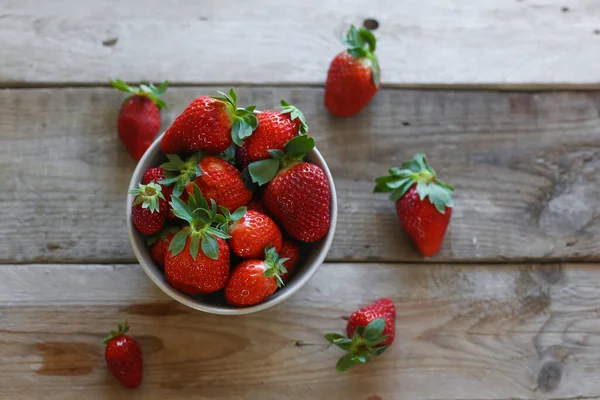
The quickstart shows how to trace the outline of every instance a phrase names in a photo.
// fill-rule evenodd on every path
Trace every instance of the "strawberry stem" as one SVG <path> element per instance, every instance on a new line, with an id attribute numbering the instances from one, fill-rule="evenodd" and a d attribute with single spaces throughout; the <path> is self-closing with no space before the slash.
<path id="1" fill-rule="evenodd" d="M 406 194 L 410 188 L 416 185 L 417 192 L 421 200 L 428 198 L 440 213 L 444 215 L 446 207 L 454 207 L 452 196 L 454 188 L 438 179 L 434 170 L 427 162 L 425 154 L 421 152 L 414 155 L 413 159 L 403 164 L 402 168 L 390 168 L 389 175 L 376 178 L 376 185 L 373 192 L 391 192 L 390 200 L 396 202 Z"/>
<path id="2" fill-rule="evenodd" d="M 144 209 L 148 208 L 152 213 L 160 211 L 160 203 L 159 199 L 166 200 L 162 192 L 162 187 L 158 184 L 153 181 L 145 185 L 139 183 L 138 188 L 129 190 L 129 193 L 136 196 L 132 205 L 133 206 L 141 204 Z"/>
<path id="3" fill-rule="evenodd" d="M 376 38 L 370 30 L 362 28 L 358 29 L 352 24 L 351 27 L 343 41 L 347 48 L 348 53 L 354 58 L 363 59 L 367 59 L 370 63 L 373 82 L 376 87 L 379 87 L 380 83 L 380 69 L 378 59 L 374 52 L 376 48 Z"/>
<path id="4" fill-rule="evenodd" d="M 133 95 L 146 97 L 152 100 L 160 110 L 167 107 L 167 103 L 162 99 L 160 97 L 166 90 L 168 86 L 168 81 L 162 82 L 158 87 L 151 83 L 146 84 L 142 84 L 138 87 L 134 87 L 130 86 L 121 79 L 110 80 L 112 86 L 118 90 L 123 92 L 132 93 Z"/>
<path id="5" fill-rule="evenodd" d="M 118 327 L 116 331 L 112 330 L 110 333 L 110 335 L 103 340 L 103 344 L 107 344 L 108 342 L 116 337 L 123 335 L 128 332 L 129 328 L 128 322 L 127 321 L 123 324 L 118 324 Z"/>
<path id="6" fill-rule="evenodd" d="M 385 328 L 385 318 L 378 318 L 373 320 L 365 327 L 357 327 L 352 338 L 348 338 L 343 335 L 331 333 L 325 335 L 325 339 L 331 343 L 348 352 L 337 361 L 336 369 L 341 372 L 345 371 L 360 363 L 365 363 L 369 361 L 373 355 L 377 356 L 383 353 L 387 348 L 387 346 L 380 346 L 388 337 L 382 334 Z"/>

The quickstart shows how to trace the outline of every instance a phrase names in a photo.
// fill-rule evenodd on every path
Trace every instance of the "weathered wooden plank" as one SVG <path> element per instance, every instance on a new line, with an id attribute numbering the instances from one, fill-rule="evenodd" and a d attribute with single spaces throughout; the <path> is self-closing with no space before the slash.
<path id="1" fill-rule="evenodd" d="M 600 270 L 597 265 L 493 266 L 369 264 L 325 264 L 305 288 L 282 305 L 254 315 L 235 317 L 214 316 L 190 310 L 169 300 L 146 277 L 139 266 L 129 265 L 4 265 L 0 270 L 0 398 L 50 398 L 71 399 L 120 398 L 127 393 L 145 399 L 181 398 L 302 400 L 325 399 L 392 399 L 396 400 L 445 399 L 590 399 L 600 397 L 600 382 L 597 378 L 600 353 L 600 312 L 597 299 L 600 288 Z M 367 366 L 358 367 L 344 375 L 332 369 L 341 351 L 325 345 L 322 333 L 344 329 L 343 317 L 359 306 L 384 296 L 392 298 L 398 306 L 397 339 L 386 354 Z M 125 391 L 109 377 L 103 362 L 101 339 L 111 326 L 128 318 L 133 333 L 141 343 L 145 359 L 144 385 L 134 392 Z"/>
<path id="2" fill-rule="evenodd" d="M 600 80 L 600 55 L 596 50 L 600 32 L 597 18 L 600 13 L 600 4 L 594 0 L 571 0 L 563 4 L 552 0 L 519 1 L 491 0 L 465 3 L 430 0 L 402 2 L 391 0 L 371 2 L 367 8 L 361 0 L 327 2 L 310 0 L 285 4 L 264 0 L 241 3 L 212 1 L 199 3 L 192 0 L 170 2 L 162 0 L 134 1 L 103 0 L 88 3 L 75 0 L 63 0 L 42 4 L 36 1 L 4 0 L 0 16 L 0 82 L 7 84 L 63 82 L 105 82 L 109 75 L 135 81 L 140 79 L 169 80 L 186 83 L 219 83 L 223 82 L 320 84 L 324 81 L 329 62 L 341 48 L 338 38 L 350 23 L 361 25 L 367 18 L 378 21 L 379 52 L 385 83 L 405 85 L 492 84 L 528 85 L 561 84 L 596 85 Z"/>
<path id="3" fill-rule="evenodd" d="M 238 90 L 242 102 L 257 103 L 261 108 L 275 105 L 284 97 L 304 109 L 319 148 L 329 162 L 337 187 L 340 209 L 336 238 L 328 260 L 414 261 L 422 260 L 398 225 L 392 203 L 385 196 L 372 194 L 373 178 L 424 149 L 442 176 L 457 187 L 456 204 L 451 227 L 442 250 L 434 260 L 465 261 L 472 260 L 581 259 L 598 260 L 600 253 L 600 144 L 599 95 L 595 93 L 514 93 L 383 90 L 370 107 L 354 119 L 331 118 L 323 108 L 321 88 L 279 88 L 243 87 Z M 72 89 L 0 90 L 0 204 L 0 260 L 4 262 L 92 261 L 135 262 L 125 231 L 125 193 L 134 164 L 120 144 L 115 133 L 115 121 L 122 96 L 108 89 L 84 88 Z M 164 127 L 197 95 L 214 93 L 214 88 L 173 88 L 166 96 L 172 107 L 165 115 Z"/>

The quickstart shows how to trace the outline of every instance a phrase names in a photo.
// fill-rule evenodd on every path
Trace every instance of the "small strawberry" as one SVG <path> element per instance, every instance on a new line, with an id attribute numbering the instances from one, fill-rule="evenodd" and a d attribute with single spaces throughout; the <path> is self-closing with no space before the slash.
<path id="1" fill-rule="evenodd" d="M 377 356 L 381 354 L 393 343 L 395 335 L 395 327 L 396 311 L 394 303 L 390 300 L 385 298 L 377 301 L 366 307 L 360 309 L 352 314 L 347 323 L 347 337 L 339 334 L 326 334 L 325 337 L 329 342 L 349 352 L 338 360 L 336 368 L 339 372 L 344 371 L 359 363 L 364 363 L 369 361 L 372 355 Z"/>
<path id="2" fill-rule="evenodd" d="M 244 108 L 237 108 L 237 96 L 231 88 L 228 94 L 219 92 L 223 97 L 212 97 L 204 96 L 196 98 L 176 119 L 171 126 L 165 133 L 161 141 L 161 149 L 165 154 L 184 153 L 189 153 L 201 150 L 210 153 L 220 153 L 229 147 L 233 140 L 238 146 L 242 144 L 243 139 L 251 135 L 258 123 L 254 112 L 255 107 L 251 106 Z"/>
<path id="3" fill-rule="evenodd" d="M 353 25 L 348 33 L 345 42 L 347 49 L 336 56 L 331 62 L 325 87 L 324 103 L 327 109 L 334 115 L 344 117 L 356 114 L 376 95 L 380 85 L 380 70 L 378 60 L 375 54 L 376 40 L 374 36 L 369 30 L 362 28 L 357 30 Z"/>
<path id="4" fill-rule="evenodd" d="M 213 200 L 209 206 L 198 187 L 192 183 L 193 193 L 189 196 L 187 204 L 177 197 L 173 197 L 171 204 L 175 215 L 188 222 L 189 226 L 182 228 L 172 239 L 165 257 L 164 269 L 166 278 L 173 287 L 189 294 L 208 294 L 224 288 L 229 276 L 230 262 L 230 250 L 225 240 L 230 237 L 227 233 L 213 227 L 217 220 L 217 205 Z M 222 216 L 220 222 L 224 221 Z"/>
<path id="5" fill-rule="evenodd" d="M 274 221 L 266 215 L 255 211 L 248 210 L 244 207 L 239 208 L 232 214 L 223 206 L 221 210 L 227 221 L 228 228 L 226 228 L 231 238 L 228 239 L 228 243 L 234 254 L 241 258 L 250 259 L 260 259 L 264 254 L 265 247 L 272 247 L 279 253 L 282 243 L 282 235 L 280 230 Z"/>
<path id="6" fill-rule="evenodd" d="M 129 193 L 135 196 L 132 206 L 132 219 L 137 230 L 146 235 L 151 235 L 158 232 L 164 225 L 168 211 L 167 203 L 163 194 L 161 185 L 151 181 L 148 185 L 139 184 L 138 188 L 130 190 Z"/>
<path id="7" fill-rule="evenodd" d="M 297 266 L 300 260 L 300 248 L 299 243 L 292 239 L 283 238 L 281 250 L 279 253 L 280 257 L 288 259 L 283 263 L 287 271 L 282 277 L 282 281 L 286 283 L 291 275 L 295 272 Z"/>
<path id="8" fill-rule="evenodd" d="M 283 150 L 286 143 L 293 138 L 301 134 L 306 135 L 308 130 L 305 118 L 302 112 L 297 108 L 282 100 L 280 110 L 268 110 L 257 113 L 258 126 L 252 135 L 245 140 L 242 146 L 243 150 L 239 152 L 241 157 L 245 151 L 250 162 L 266 159 L 271 157 L 269 150 Z"/>
<path id="9" fill-rule="evenodd" d="M 276 150 L 270 150 L 273 158 L 254 162 L 248 168 L 252 180 L 262 186 L 268 182 L 262 199 L 270 215 L 274 217 L 293 238 L 306 242 L 314 242 L 320 240 L 328 233 L 330 224 L 330 187 L 324 171 L 319 167 L 313 164 L 301 161 L 306 154 L 314 148 L 314 141 L 311 137 L 300 135 L 289 141 L 285 146 L 284 151 Z"/>
<path id="10" fill-rule="evenodd" d="M 247 210 L 251 210 L 259 212 L 263 214 L 267 214 L 267 212 L 262 201 L 259 197 L 255 196 L 246 205 Z"/>
<path id="11" fill-rule="evenodd" d="M 147 184 L 151 182 L 155 182 L 160 184 L 161 181 L 165 179 L 165 175 L 166 173 L 164 169 L 160 167 L 154 167 L 147 170 L 142 179 L 142 184 Z M 173 190 L 172 187 L 161 184 L 163 194 L 167 202 L 171 201 L 171 198 Z M 167 218 L 172 220 L 177 219 L 169 208 L 169 212 Z"/>
<path id="12" fill-rule="evenodd" d="M 287 260 L 282 258 L 281 259 L 273 247 L 268 247 L 265 251 L 264 260 L 247 260 L 238 265 L 231 275 L 225 289 L 225 298 L 228 303 L 235 306 L 249 306 L 262 303 L 277 290 L 277 288 L 282 286 L 281 275 L 286 273 L 283 263 Z"/>
<path id="13" fill-rule="evenodd" d="M 139 345 L 133 338 L 125 334 L 129 329 L 127 322 L 123 325 L 119 324 L 117 331 L 111 331 L 110 336 L 105 339 L 103 343 L 106 345 L 105 352 L 105 361 L 112 375 L 122 384 L 126 387 L 132 389 L 136 388 L 141 384 L 143 371 L 143 366 L 142 353 Z"/>
<path id="14" fill-rule="evenodd" d="M 159 97 L 167 90 L 168 82 L 166 81 L 156 87 L 151 83 L 147 85 L 141 85 L 137 88 L 128 85 L 123 81 L 119 79 L 111 81 L 112 86 L 121 91 L 134 94 L 123 102 L 118 118 L 118 130 L 119 136 L 129 153 L 134 159 L 139 161 L 142 156 L 152 143 L 160 130 L 160 109 L 165 108 L 167 104 Z"/>
<path id="15" fill-rule="evenodd" d="M 153 260 L 162 268 L 164 267 L 164 262 L 165 256 L 171 241 L 175 234 L 179 229 L 176 227 L 169 227 L 150 237 L 146 242 L 147 245 L 150 246 L 150 253 Z"/>
<path id="16" fill-rule="evenodd" d="M 411 161 L 404 163 L 402 169 L 392 167 L 389 171 L 390 175 L 377 178 L 374 192 L 392 192 L 389 199 L 395 203 L 397 214 L 402 226 L 411 238 L 420 252 L 425 256 L 432 256 L 440 249 L 452 214 L 453 203 L 452 196 L 454 189 L 437 178 L 434 170 L 429 166 L 424 153 L 417 153 Z"/>
<path id="17" fill-rule="evenodd" d="M 231 212 L 248 203 L 252 197 L 252 193 L 246 186 L 241 173 L 236 168 L 220 158 L 213 156 L 207 155 L 198 163 L 200 172 L 193 181 L 200 189 L 207 200 L 213 199 L 217 204 L 226 208 Z M 186 187 L 189 194 L 193 191 L 191 183 Z"/>

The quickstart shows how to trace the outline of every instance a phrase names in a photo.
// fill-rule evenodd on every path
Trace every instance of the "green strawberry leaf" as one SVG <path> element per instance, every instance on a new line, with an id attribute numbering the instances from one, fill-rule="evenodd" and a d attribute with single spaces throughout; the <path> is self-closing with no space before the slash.
<path id="1" fill-rule="evenodd" d="M 336 370 L 340 372 L 343 372 L 351 368 L 359 362 L 356 358 L 352 353 L 348 353 L 341 357 L 336 364 Z"/>
<path id="2" fill-rule="evenodd" d="M 200 235 L 195 234 L 191 234 L 193 235 L 190 235 L 190 253 L 193 259 L 196 260 L 199 251 L 200 243 Z"/>
<path id="3" fill-rule="evenodd" d="M 276 159 L 272 158 L 253 162 L 248 167 L 248 171 L 250 175 L 252 182 L 257 183 L 260 187 L 267 183 L 276 176 L 280 165 L 280 161 Z"/>
<path id="4" fill-rule="evenodd" d="M 184 248 L 187 241 L 187 238 L 190 232 L 190 227 L 185 227 L 178 232 L 173 238 L 169 246 L 169 250 L 173 256 L 179 254 Z"/>
<path id="5" fill-rule="evenodd" d="M 365 328 L 364 332 L 362 336 L 364 340 L 374 340 L 378 338 L 382 335 L 385 328 L 385 318 L 377 318 L 370 322 Z"/>
<path id="6" fill-rule="evenodd" d="M 215 260 L 219 259 L 219 248 L 218 241 L 211 235 L 206 233 L 202 235 L 202 244 L 201 244 L 203 252 L 208 258 Z"/>
<path id="7" fill-rule="evenodd" d="M 212 227 L 208 227 L 205 231 L 209 234 L 216 237 L 223 239 L 228 239 L 232 237 L 227 233 L 223 231 Z"/>
<path id="8" fill-rule="evenodd" d="M 237 221 L 244 217 L 247 211 L 247 207 L 243 206 L 234 211 L 231 215 L 230 213 L 229 219 L 233 221 Z"/>
<path id="9" fill-rule="evenodd" d="M 300 135 L 308 135 L 308 126 L 304 114 L 296 107 L 290 104 L 286 100 L 281 100 L 281 113 L 284 114 L 289 113 L 292 121 L 299 119 L 301 123 L 299 130 Z"/>
<path id="10" fill-rule="evenodd" d="M 236 119 L 233 124 L 231 133 L 233 141 L 237 146 L 242 146 L 244 139 L 252 135 L 254 129 L 256 129 L 258 122 L 255 116 L 252 116 L 257 123 L 253 126 L 251 122 L 253 118 Z"/>
<path id="11" fill-rule="evenodd" d="M 189 211 L 188 206 L 178 197 L 172 196 L 172 200 L 169 203 L 173 211 L 173 214 L 179 218 L 184 220 L 191 224 L 194 220 L 192 215 Z"/>
<path id="12" fill-rule="evenodd" d="M 297 159 L 302 158 L 315 147 L 315 142 L 313 138 L 309 136 L 296 136 L 288 141 L 285 146 L 284 149 L 286 156 L 292 159 Z"/>

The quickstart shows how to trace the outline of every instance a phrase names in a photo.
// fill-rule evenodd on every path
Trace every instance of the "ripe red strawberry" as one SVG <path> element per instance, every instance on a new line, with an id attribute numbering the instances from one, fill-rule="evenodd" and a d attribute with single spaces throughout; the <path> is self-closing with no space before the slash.
<path id="1" fill-rule="evenodd" d="M 349 352 L 338 360 L 336 367 L 337 371 L 344 371 L 359 363 L 364 363 L 370 360 L 372 355 L 377 356 L 381 354 L 393 343 L 395 335 L 395 329 L 396 309 L 394 303 L 390 300 L 385 298 L 376 301 L 370 305 L 360 309 L 352 314 L 348 321 L 346 331 L 348 337 L 338 334 L 328 334 L 324 336 L 329 342 Z"/>
<path id="2" fill-rule="evenodd" d="M 247 260 L 238 265 L 231 275 L 225 289 L 225 298 L 228 303 L 235 306 L 249 306 L 262 303 L 278 289 L 283 283 L 280 276 L 286 272 L 283 263 L 286 259 L 280 259 L 274 248 L 268 247 L 265 251 L 264 260 Z"/>
<path id="3" fill-rule="evenodd" d="M 282 100 L 281 102 L 282 106 L 281 110 L 271 110 L 263 111 L 257 114 L 258 126 L 252 135 L 245 140 L 242 147 L 244 149 L 239 152 L 241 157 L 246 153 L 250 162 L 266 159 L 271 157 L 269 150 L 283 150 L 286 143 L 299 134 L 307 134 L 308 128 L 303 113 L 297 108 Z"/>
<path id="4" fill-rule="evenodd" d="M 147 245 L 150 246 L 150 253 L 153 260 L 162 268 L 164 265 L 165 256 L 171 241 L 175 234 L 179 229 L 176 227 L 171 227 L 162 230 L 161 232 L 150 237 L 146 242 Z"/>
<path id="5" fill-rule="evenodd" d="M 193 181 L 200 189 L 207 200 L 214 199 L 217 204 L 226 208 L 231 212 L 248 203 L 252 197 L 252 192 L 246 187 L 240 171 L 225 161 L 217 157 L 208 155 L 200 161 L 199 166 L 201 172 Z M 192 192 L 192 186 L 188 183 L 187 191 Z"/>
<path id="6" fill-rule="evenodd" d="M 147 170 L 142 179 L 142 184 L 147 184 L 151 182 L 155 182 L 160 184 L 165 178 L 165 170 L 160 167 L 154 167 Z M 167 202 L 171 201 L 171 197 L 173 190 L 173 188 L 169 186 L 161 184 L 163 194 Z M 169 206 L 169 212 L 167 218 L 172 220 L 177 219 L 172 212 Z"/>
<path id="7" fill-rule="evenodd" d="M 176 119 L 171 126 L 165 133 L 161 141 L 161 149 L 165 154 L 188 153 L 201 150 L 211 153 L 218 153 L 224 151 L 231 145 L 232 141 L 241 146 L 243 139 L 251 135 L 257 124 L 257 120 L 253 113 L 255 107 L 251 106 L 244 109 L 237 107 L 237 97 L 232 88 L 228 94 L 219 92 L 223 97 L 215 97 L 201 96 L 194 100 Z"/>
<path id="8" fill-rule="evenodd" d="M 259 212 L 263 214 L 267 214 L 267 212 L 262 201 L 259 197 L 255 196 L 246 205 L 247 210 L 251 210 Z"/>
<path id="9" fill-rule="evenodd" d="M 326 175 L 320 167 L 310 163 L 300 161 L 308 151 L 314 148 L 314 140 L 309 136 L 298 136 L 287 143 L 285 147 L 285 153 L 278 150 L 272 152 L 273 158 L 252 163 L 248 168 L 253 181 L 261 185 L 268 183 L 262 199 L 271 216 L 275 218 L 293 238 L 306 242 L 314 242 L 320 240 L 328 233 L 330 224 L 330 188 Z"/>
<path id="10" fill-rule="evenodd" d="M 168 85 L 167 81 L 163 82 L 159 87 L 155 87 L 151 82 L 149 85 L 141 85 L 137 88 L 128 85 L 123 81 L 118 79 L 111 81 L 112 86 L 119 90 L 133 94 L 123 102 L 118 118 L 118 130 L 119 136 L 130 154 L 135 160 L 139 160 L 154 140 L 160 129 L 160 109 L 166 107 L 166 103 L 160 97 L 166 90 Z"/>
<path id="11" fill-rule="evenodd" d="M 390 200 L 396 202 L 396 211 L 402 226 L 411 238 L 420 252 L 425 256 L 433 256 L 440 248 L 451 218 L 453 205 L 452 194 L 454 189 L 437 178 L 434 170 L 429 166 L 424 153 L 417 153 L 410 162 L 405 163 L 402 169 L 392 167 L 389 171 L 390 175 L 377 178 L 374 192 L 392 192 Z"/>
<path id="12" fill-rule="evenodd" d="M 265 253 L 265 248 L 272 247 L 279 253 L 282 243 L 282 235 L 280 230 L 276 224 L 271 218 L 264 214 L 241 207 L 231 215 L 227 209 L 223 208 L 222 212 L 226 218 L 229 226 L 228 233 L 232 237 L 228 239 L 228 243 L 231 249 L 238 257 L 248 259 L 260 259 Z"/>
<path id="13" fill-rule="evenodd" d="M 141 384 L 143 372 L 143 363 L 141 350 L 137 342 L 132 338 L 126 334 L 129 329 L 127 322 L 123 325 L 119 324 L 117 331 L 111 331 L 110 336 L 105 339 L 103 343 L 106 345 L 105 352 L 105 361 L 112 375 L 122 384 L 126 387 L 132 389 L 136 388 Z"/>
<path id="14" fill-rule="evenodd" d="M 212 226 L 216 220 L 216 204 L 212 201 L 210 208 L 197 186 L 193 185 L 193 194 L 190 194 L 187 204 L 177 197 L 173 197 L 171 204 L 176 216 L 188 222 L 189 226 L 183 228 L 172 238 L 165 260 L 164 270 L 166 278 L 173 287 L 189 294 L 208 294 L 224 288 L 229 276 L 230 260 L 230 251 L 225 239 L 229 238 L 228 234 Z"/>
<path id="15" fill-rule="evenodd" d="M 347 35 L 345 42 L 347 50 L 337 55 L 331 62 L 325 87 L 324 103 L 327 109 L 334 115 L 345 117 L 358 113 L 376 94 L 380 85 L 380 70 L 378 60 L 375 54 L 376 40 L 374 36 L 369 30 L 361 28 L 357 30 L 353 25 Z"/>
<path id="16" fill-rule="evenodd" d="M 140 184 L 138 188 L 130 190 L 129 193 L 135 196 L 132 206 L 132 219 L 137 230 L 144 234 L 149 235 L 156 233 L 161 230 L 165 222 L 168 211 L 167 203 L 163 194 L 161 185 L 152 182 L 146 185 Z"/>
<path id="17" fill-rule="evenodd" d="M 299 243 L 291 239 L 284 238 L 282 242 L 282 246 L 279 254 L 281 258 L 287 258 L 288 260 L 284 262 L 284 266 L 287 271 L 282 277 L 282 281 L 286 283 L 291 275 L 295 272 L 297 266 L 300 260 L 300 248 Z"/>

